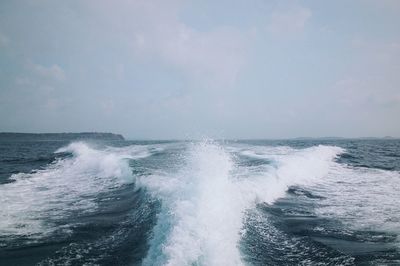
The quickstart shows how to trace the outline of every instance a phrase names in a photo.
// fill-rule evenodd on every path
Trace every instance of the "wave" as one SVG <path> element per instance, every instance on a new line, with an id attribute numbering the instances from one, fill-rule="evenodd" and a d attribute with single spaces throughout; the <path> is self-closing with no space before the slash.
<path id="1" fill-rule="evenodd" d="M 242 265 L 247 259 L 245 237 L 250 235 L 255 226 L 262 230 L 278 230 L 261 214 L 259 203 L 272 204 L 289 193 L 315 201 L 312 212 L 320 218 L 335 219 L 346 225 L 355 225 L 363 230 L 384 230 L 399 233 L 399 217 L 393 213 L 400 213 L 398 190 L 400 183 L 399 172 L 357 167 L 343 164 L 340 159 L 346 151 L 342 148 L 322 145 L 299 149 L 286 146 L 272 147 L 243 144 L 221 144 L 211 140 L 195 143 L 182 142 L 152 145 L 136 145 L 120 147 L 95 147 L 83 142 L 76 142 L 55 151 L 63 154 L 54 156 L 55 160 L 43 169 L 28 173 L 21 173 L 10 176 L 16 182 L 0 185 L 0 203 L 3 208 L 0 212 L 0 246 L 16 237 L 23 239 L 35 239 L 50 236 L 56 238 L 78 231 L 74 225 L 85 220 L 81 217 L 99 210 L 105 205 L 98 205 L 103 199 L 112 200 L 120 196 L 119 192 L 130 193 L 134 186 L 125 186 L 135 183 L 135 187 L 142 188 L 140 199 L 147 202 L 150 195 L 157 208 L 150 210 L 158 216 L 145 231 L 153 234 L 149 240 L 147 253 L 143 255 L 142 265 Z M 300 253 L 309 246 L 276 232 L 277 238 L 266 238 L 272 246 L 282 247 L 273 242 L 284 242 L 288 245 L 298 245 L 289 254 Z M 131 161 L 154 156 L 146 161 Z M 315 250 L 310 250 L 303 254 L 311 254 Z M 77 215 L 79 219 L 68 219 Z"/>
<path id="2" fill-rule="evenodd" d="M 40 237 L 53 232 L 58 229 L 65 229 L 67 233 L 69 228 L 61 228 L 52 223 L 76 211 L 81 213 L 90 212 L 96 209 L 95 196 L 100 193 L 109 191 L 123 185 L 134 182 L 128 160 L 143 158 L 151 155 L 145 146 L 132 146 L 120 148 L 106 148 L 102 150 L 96 149 L 83 142 L 76 142 L 57 150 L 56 153 L 68 153 L 72 156 L 57 160 L 50 164 L 44 169 L 35 171 L 31 173 L 21 173 L 10 176 L 16 182 L 0 185 L 0 205 L 3 209 L 0 213 L 0 236 L 8 235 L 30 237 Z"/>
<path id="3" fill-rule="evenodd" d="M 241 189 L 245 195 L 250 195 L 251 199 L 254 197 L 259 201 L 271 204 L 278 198 L 284 196 L 289 186 L 298 185 L 306 185 L 318 182 L 328 174 L 331 168 L 337 164 L 335 160 L 344 150 L 338 147 L 320 145 L 300 150 L 287 147 L 258 147 L 257 153 L 253 155 L 251 150 L 242 151 L 242 155 L 251 156 L 268 160 L 273 160 L 272 164 L 265 166 L 261 166 L 261 170 L 257 168 L 245 173 L 248 178 L 244 179 L 240 185 Z"/>
<path id="4" fill-rule="evenodd" d="M 396 234 L 400 233 L 400 203 L 399 189 L 400 187 L 400 172 L 369 168 L 355 167 L 344 165 L 337 165 L 323 181 L 317 186 L 311 186 L 310 189 L 325 197 L 321 205 L 316 211 L 319 216 L 338 219 L 349 227 L 358 230 L 374 230 L 397 233 Z M 400 239 L 396 242 L 400 243 Z"/>
<path id="5" fill-rule="evenodd" d="M 242 265 L 242 260 L 239 245 L 241 235 L 244 231 L 242 224 L 246 209 L 252 208 L 259 202 L 271 203 L 278 198 L 284 195 L 289 186 L 315 180 L 324 177 L 329 171 L 331 165 L 335 164 L 334 160 L 343 150 L 336 147 L 320 146 L 301 150 L 297 150 L 286 147 L 284 152 L 278 153 L 269 150 L 265 152 L 259 151 L 256 156 L 274 160 L 275 164 L 252 169 L 246 167 L 240 168 L 235 162 L 235 154 L 226 150 L 235 151 L 232 147 L 226 149 L 215 143 L 208 141 L 191 145 L 186 154 L 186 167 L 177 174 L 153 175 L 138 179 L 138 184 L 148 189 L 153 196 L 162 200 L 163 210 L 159 215 L 158 222 L 154 230 L 147 257 L 143 260 L 143 265 Z M 251 155 L 249 151 L 241 151 L 246 155 Z"/>

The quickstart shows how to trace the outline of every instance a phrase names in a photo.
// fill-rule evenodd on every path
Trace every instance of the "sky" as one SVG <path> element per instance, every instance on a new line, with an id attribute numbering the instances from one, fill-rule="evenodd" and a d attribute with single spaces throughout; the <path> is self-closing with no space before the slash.
<path id="1" fill-rule="evenodd" d="M 131 139 L 186 139 L 206 137 L 219 138 L 282 138 L 336 136 L 348 137 L 387 136 L 400 136 L 400 1 L 394 0 L 281 1 L 253 0 L 186 1 L 176 0 L 131 0 L 112 1 L 98 0 L 64 1 L 42 0 L 0 1 L 0 131 L 15 132 L 68 132 L 99 131 L 120 133 Z"/>

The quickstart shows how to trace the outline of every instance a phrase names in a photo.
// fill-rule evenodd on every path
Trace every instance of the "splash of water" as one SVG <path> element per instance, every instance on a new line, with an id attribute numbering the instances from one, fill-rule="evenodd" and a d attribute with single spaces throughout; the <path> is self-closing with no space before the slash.
<path id="1" fill-rule="evenodd" d="M 159 221 L 154 230 L 154 236 L 150 244 L 150 250 L 142 264 L 147 265 L 241 265 L 242 261 L 238 244 L 241 236 L 242 222 L 246 210 L 253 207 L 259 202 L 266 202 L 271 203 L 279 197 L 283 196 L 288 186 L 307 181 L 320 178 L 326 175 L 333 160 L 342 150 L 337 148 L 320 146 L 299 151 L 292 149 L 288 149 L 287 153 L 279 158 L 274 158 L 277 162 L 275 166 L 271 166 L 252 174 L 246 173 L 247 178 L 239 178 L 240 169 L 235 165 L 233 156 L 222 147 L 212 142 L 205 142 L 197 144 L 193 144 L 189 149 L 186 157 L 186 167 L 176 175 L 154 176 L 142 178 L 137 182 L 142 186 L 148 188 L 151 193 L 163 201 L 163 210 L 159 215 Z"/>
<path id="2" fill-rule="evenodd" d="M 61 218 L 73 211 L 87 212 L 96 208 L 95 198 L 97 194 L 123 185 L 134 181 L 127 159 L 136 159 L 150 155 L 143 147 L 132 146 L 123 150 L 113 151 L 109 149 L 97 150 L 82 142 L 71 144 L 56 151 L 70 153 L 72 157 L 60 159 L 50 164 L 44 169 L 35 171 L 31 173 L 24 173 L 14 174 L 11 178 L 16 181 L 0 186 L 0 205 L 2 209 L 0 213 L 0 234 L 5 235 L 41 237 L 58 229 L 48 220 Z"/>

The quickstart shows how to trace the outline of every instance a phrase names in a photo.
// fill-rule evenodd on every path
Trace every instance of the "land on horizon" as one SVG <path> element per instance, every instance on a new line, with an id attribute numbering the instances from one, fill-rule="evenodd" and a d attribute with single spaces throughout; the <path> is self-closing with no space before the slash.
<path id="1" fill-rule="evenodd" d="M 91 139 L 114 140 L 125 140 L 125 138 L 120 134 L 109 133 L 99 132 L 79 132 L 73 133 L 69 132 L 59 133 L 30 133 L 8 132 L 0 132 L 0 139 L 15 140 L 68 140 L 87 139 Z"/>

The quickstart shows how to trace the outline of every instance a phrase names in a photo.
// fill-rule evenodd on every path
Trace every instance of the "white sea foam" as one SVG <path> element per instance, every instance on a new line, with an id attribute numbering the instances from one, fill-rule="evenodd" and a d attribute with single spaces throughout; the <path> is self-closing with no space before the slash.
<path id="1" fill-rule="evenodd" d="M 57 151 L 71 153 L 72 157 L 61 159 L 49 165 L 44 169 L 29 173 L 22 173 L 13 175 L 14 182 L 0 186 L 0 204 L 2 208 L 0 212 L 0 235 L 31 236 L 43 236 L 57 229 L 51 222 L 73 211 L 87 212 L 97 207 L 94 199 L 97 194 L 134 181 L 127 159 L 138 159 L 149 155 L 146 147 L 140 146 L 133 146 L 121 148 L 107 148 L 103 150 L 97 150 L 82 142 L 77 142 L 62 148 Z"/>
<path id="2" fill-rule="evenodd" d="M 252 201 L 254 197 L 259 201 L 268 203 L 272 203 L 278 198 L 284 196 L 289 186 L 311 184 L 320 181 L 327 176 L 331 168 L 336 165 L 334 159 L 341 153 L 345 151 L 341 148 L 329 146 L 320 146 L 322 145 L 303 149 L 295 149 L 287 147 L 266 147 L 263 149 L 259 146 L 256 156 L 258 158 L 263 158 L 274 162 L 270 165 L 260 167 L 266 169 L 263 171 L 258 168 L 244 174 L 247 176 L 240 184 L 240 189 L 243 195 L 249 196 Z M 250 151 L 244 151 L 242 154 L 254 156 Z"/>
<path id="3" fill-rule="evenodd" d="M 281 197 L 288 186 L 298 184 L 306 187 L 314 193 L 323 197 L 316 210 L 317 214 L 321 217 L 326 217 L 339 220 L 349 227 L 358 230 L 367 230 L 380 231 L 398 234 L 400 230 L 400 172 L 383 170 L 371 168 L 360 168 L 334 162 L 333 158 L 338 154 L 343 153 L 343 149 L 335 147 L 319 146 L 301 150 L 297 150 L 287 147 L 258 147 L 242 148 L 238 150 L 243 155 L 259 159 L 271 160 L 277 162 L 276 172 L 277 180 L 268 180 L 256 176 L 257 181 L 253 182 L 254 178 L 249 179 L 242 184 L 251 183 L 250 188 L 243 187 L 249 191 L 258 191 L 262 201 L 272 203 L 276 198 Z M 262 196 L 266 185 L 270 186 L 268 197 Z M 261 175 L 263 171 L 257 170 L 253 176 Z M 252 176 L 250 172 L 245 176 Z M 400 247 L 400 238 L 397 243 Z"/>
<path id="4" fill-rule="evenodd" d="M 332 217 L 338 219 L 347 225 L 355 229 L 391 232 L 398 234 L 400 230 L 400 173 L 397 171 L 390 171 L 367 168 L 356 168 L 338 164 L 321 184 L 309 188 L 318 193 L 325 196 L 325 198 L 317 212 L 321 217 Z"/>
<path id="5" fill-rule="evenodd" d="M 236 246 L 239 239 L 239 232 L 241 225 L 241 207 L 236 206 L 241 203 L 237 200 L 237 187 L 230 181 L 230 174 L 233 164 L 229 154 L 220 147 L 209 143 L 203 143 L 189 148 L 186 168 L 174 176 L 153 176 L 141 179 L 140 184 L 149 188 L 154 195 L 162 199 L 165 208 L 163 216 L 164 220 L 160 220 L 154 232 L 156 236 L 165 233 L 165 224 L 171 224 L 164 239 L 153 241 L 148 257 L 144 262 L 145 265 L 163 264 L 168 265 L 190 265 L 194 263 L 200 263 L 206 265 L 237 265 L 241 263 L 240 255 Z M 156 254 L 161 250 L 162 254 Z"/>
<path id="6" fill-rule="evenodd" d="M 327 174 L 334 158 L 343 150 L 335 147 L 320 146 L 301 150 L 286 148 L 281 153 L 260 151 L 257 155 L 276 160 L 276 164 L 252 172 L 248 167 L 239 168 L 235 164 L 234 156 L 221 146 L 208 142 L 192 145 L 187 154 L 187 164 L 184 170 L 174 175 L 155 176 L 144 177 L 138 180 L 140 185 L 148 188 L 152 194 L 162 200 L 164 209 L 159 216 L 159 220 L 154 230 L 154 235 L 148 255 L 142 264 L 151 265 L 242 265 L 241 255 L 238 247 L 244 214 L 247 209 L 254 207 L 257 202 L 266 202 L 271 203 L 276 199 L 284 195 L 288 186 L 321 178 Z"/>

